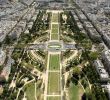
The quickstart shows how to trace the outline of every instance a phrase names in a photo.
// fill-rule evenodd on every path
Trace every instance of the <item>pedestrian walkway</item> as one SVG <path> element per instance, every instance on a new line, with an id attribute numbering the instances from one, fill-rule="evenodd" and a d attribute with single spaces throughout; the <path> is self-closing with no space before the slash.
<path id="1" fill-rule="evenodd" d="M 48 51 L 48 56 L 47 65 L 47 69 L 46 73 L 47 77 L 45 81 L 45 89 L 44 96 L 44 100 L 62 100 L 62 87 L 61 76 L 62 78 L 61 72 L 62 66 L 61 68 L 61 63 L 60 59 L 61 60 L 60 58 L 61 52 L 55 53 L 57 52 L 54 52 Z M 59 43 L 59 12 L 56 12 L 52 11 L 51 14 L 52 12 L 52 16 L 50 26 L 50 31 L 51 29 L 50 34 L 50 40 L 53 41 L 57 40 Z M 54 44 L 53 45 L 54 47 Z"/>

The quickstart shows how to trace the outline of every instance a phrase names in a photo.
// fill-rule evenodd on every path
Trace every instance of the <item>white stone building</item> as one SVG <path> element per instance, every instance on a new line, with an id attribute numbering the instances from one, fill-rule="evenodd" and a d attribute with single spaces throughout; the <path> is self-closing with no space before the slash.
<path id="1" fill-rule="evenodd" d="M 102 60 L 106 69 L 110 75 L 110 50 L 107 50 L 103 52 L 102 55 Z"/>
<path id="2" fill-rule="evenodd" d="M 0 65 L 2 65 L 4 63 L 6 56 L 5 52 L 0 49 Z"/>
<path id="3" fill-rule="evenodd" d="M 109 77 L 108 73 L 104 68 L 104 66 L 100 60 L 95 60 L 94 63 L 94 65 L 99 75 L 101 80 L 104 81 L 109 79 Z"/>

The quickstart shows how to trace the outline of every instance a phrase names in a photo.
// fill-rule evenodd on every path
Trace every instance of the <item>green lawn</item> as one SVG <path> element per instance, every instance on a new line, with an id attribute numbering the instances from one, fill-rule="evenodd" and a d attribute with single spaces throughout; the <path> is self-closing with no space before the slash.
<path id="1" fill-rule="evenodd" d="M 58 39 L 58 34 L 51 34 L 51 40 L 58 40 L 59 38 Z"/>
<path id="2" fill-rule="evenodd" d="M 52 20 L 52 22 L 58 22 L 58 13 L 53 13 Z"/>
<path id="3" fill-rule="evenodd" d="M 61 97 L 60 96 L 52 97 L 54 96 L 50 97 L 47 97 L 47 100 L 61 100 Z"/>
<path id="4" fill-rule="evenodd" d="M 25 91 L 27 100 L 35 100 L 35 83 L 33 82 L 31 83 L 30 83 L 24 86 L 23 90 Z M 44 92 L 40 89 L 40 85 L 41 87 L 42 81 L 40 79 L 38 82 L 37 80 L 36 87 L 36 97 L 40 99 L 38 100 L 41 100 L 41 94 Z"/>
<path id="5" fill-rule="evenodd" d="M 60 73 L 58 72 L 49 72 L 48 81 L 48 94 L 60 94 Z"/>
<path id="6" fill-rule="evenodd" d="M 52 24 L 52 28 L 54 28 L 58 29 L 58 24 Z"/>
<path id="7" fill-rule="evenodd" d="M 58 27 L 59 29 L 58 24 L 52 24 L 52 30 L 51 34 L 58 34 Z"/>
<path id="8" fill-rule="evenodd" d="M 79 97 L 80 99 L 83 93 L 82 87 L 80 85 L 76 85 L 72 83 L 71 82 L 69 89 L 69 100 L 79 100 Z"/>
<path id="9" fill-rule="evenodd" d="M 26 93 L 27 100 L 35 100 L 35 84 L 33 83 L 31 83 L 27 85 L 24 87 L 24 89 Z"/>
<path id="10" fill-rule="evenodd" d="M 52 70 L 58 70 L 60 67 L 60 55 L 58 54 L 54 54 L 56 55 L 50 55 L 49 64 L 49 69 Z"/>
<path id="11" fill-rule="evenodd" d="M 52 28 L 51 35 L 51 40 L 58 40 L 58 34 L 59 36 L 58 31 L 58 24 L 52 24 Z"/>

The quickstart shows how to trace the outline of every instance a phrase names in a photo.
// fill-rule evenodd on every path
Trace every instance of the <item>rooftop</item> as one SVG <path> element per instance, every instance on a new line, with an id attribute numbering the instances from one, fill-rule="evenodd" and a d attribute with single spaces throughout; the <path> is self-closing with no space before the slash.
<path id="1" fill-rule="evenodd" d="M 106 50 L 108 51 L 105 51 L 105 55 L 108 60 L 110 61 L 110 50 Z"/>
<path id="2" fill-rule="evenodd" d="M 109 77 L 108 73 L 107 72 L 104 68 L 104 66 L 100 60 L 96 60 L 95 59 L 94 64 L 99 74 L 101 79 L 108 79 Z"/>

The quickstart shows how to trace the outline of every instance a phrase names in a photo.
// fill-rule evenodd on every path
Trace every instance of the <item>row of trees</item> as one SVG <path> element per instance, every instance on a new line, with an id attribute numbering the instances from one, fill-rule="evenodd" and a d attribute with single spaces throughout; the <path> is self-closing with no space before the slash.
<path id="1" fill-rule="evenodd" d="M 46 16 L 45 12 L 43 11 L 39 11 L 39 13 L 36 20 L 35 21 L 33 25 L 31 30 L 30 31 L 31 34 L 35 34 L 39 32 L 41 30 L 45 30 L 49 28 L 49 20 L 50 14 L 47 14 L 47 20 L 43 20 L 43 16 L 45 15 Z"/>
<path id="2" fill-rule="evenodd" d="M 72 67 L 73 68 L 72 77 L 68 79 L 68 82 L 66 83 L 70 83 L 70 79 L 74 84 L 77 84 L 80 79 L 81 81 L 81 82 L 84 88 L 86 89 L 88 87 L 88 83 L 85 77 L 87 76 L 87 77 L 89 81 L 92 86 L 91 90 L 83 94 L 82 99 L 87 100 L 107 100 L 107 97 L 105 93 L 102 89 L 102 88 L 99 83 L 99 77 L 96 71 L 92 65 L 93 60 L 95 60 L 99 57 L 99 53 L 97 51 L 93 51 L 91 50 L 92 48 L 92 44 L 93 44 L 89 38 L 84 34 L 80 32 L 80 30 L 77 25 L 71 13 L 68 14 L 67 24 L 69 24 L 71 29 L 74 33 L 75 34 L 71 37 L 76 41 L 77 45 L 77 48 L 82 50 L 82 54 L 80 59 L 75 59 L 69 62 L 67 69 L 69 70 Z M 82 63 L 82 61 L 87 61 L 91 64 L 81 67 L 83 68 L 78 68 L 80 67 L 76 66 Z"/>

